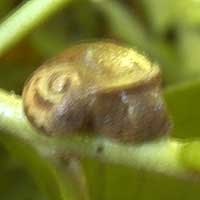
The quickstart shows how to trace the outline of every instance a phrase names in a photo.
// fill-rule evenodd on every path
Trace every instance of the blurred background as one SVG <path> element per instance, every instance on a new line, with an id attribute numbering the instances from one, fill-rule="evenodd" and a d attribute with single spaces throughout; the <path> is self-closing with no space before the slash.
<path id="1" fill-rule="evenodd" d="M 163 86 L 164 88 L 186 82 L 196 81 L 200 76 L 200 0 L 89 0 L 74 0 L 65 8 L 46 22 L 40 26 L 27 37 L 5 55 L 0 61 L 0 87 L 7 90 L 12 90 L 21 95 L 22 88 L 25 80 L 31 72 L 47 59 L 62 51 L 67 47 L 73 44 L 81 41 L 109 39 L 119 41 L 135 48 L 159 64 L 162 69 L 163 75 Z M 145 199 L 153 200 L 160 199 L 182 199 L 199 199 L 200 195 L 199 182 L 161 175 L 143 171 L 130 169 L 126 167 L 110 165 L 105 163 L 100 165 L 95 161 L 89 160 L 84 162 L 88 183 L 90 189 L 91 199 L 98 200 L 124 199 L 127 200 L 138 199 L 136 200 Z M 15 159 L 11 158 L 6 150 L 2 147 L 0 154 L 0 199 L 4 200 L 11 199 L 19 200 L 42 199 L 46 199 L 45 195 L 39 190 L 37 185 L 27 173 L 22 163 Z M 19 0 L 0 0 L 0 20 L 2 21 L 10 15 L 24 2 Z"/>
<path id="2" fill-rule="evenodd" d="M 6 89 L 11 89 L 20 93 L 25 77 L 35 68 L 46 59 L 56 54 L 75 42 L 104 39 L 107 38 L 120 41 L 139 50 L 160 64 L 163 71 L 164 81 L 165 87 L 167 85 L 198 78 L 200 74 L 199 65 L 200 67 L 200 58 L 199 54 L 200 50 L 200 0 L 115 0 L 111 1 L 107 0 L 77 0 L 71 2 L 66 8 L 50 19 L 27 37 L 15 48 L 6 55 L 1 62 L 0 74 L 5 74 L 9 73 L 12 78 L 8 80 L 6 76 L 1 77 L 0 85 Z M 2 20 L 16 9 L 24 2 L 18 0 L 0 0 L 0 19 Z"/>

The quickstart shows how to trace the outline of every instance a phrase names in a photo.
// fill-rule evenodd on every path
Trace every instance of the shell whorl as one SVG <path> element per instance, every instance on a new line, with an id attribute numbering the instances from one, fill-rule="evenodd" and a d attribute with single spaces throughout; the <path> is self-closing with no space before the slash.
<path id="1" fill-rule="evenodd" d="M 24 109 L 26 114 L 32 123 L 40 129 L 45 130 L 43 131 L 49 132 L 48 127 L 49 129 L 49 121 L 51 117 L 51 114 L 56 105 L 60 103 L 64 95 L 70 88 L 73 83 L 73 87 L 77 86 L 78 88 L 80 81 L 77 73 L 69 68 L 64 65 L 66 64 L 59 64 L 55 66 L 55 65 L 47 67 L 42 67 L 37 70 L 34 73 L 31 78 L 26 84 L 23 91 L 23 95 Z"/>

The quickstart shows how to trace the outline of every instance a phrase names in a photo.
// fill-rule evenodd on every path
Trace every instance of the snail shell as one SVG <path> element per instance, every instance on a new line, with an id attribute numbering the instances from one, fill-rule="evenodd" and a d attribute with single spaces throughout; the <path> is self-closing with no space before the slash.
<path id="1" fill-rule="evenodd" d="M 142 141 L 166 134 L 170 126 L 165 104 L 161 95 L 161 79 L 159 67 L 131 48 L 127 48 L 110 42 L 97 42 L 93 43 L 83 43 L 67 49 L 61 54 L 45 63 L 35 71 L 31 77 L 26 83 L 23 92 L 23 102 L 25 114 L 33 126 L 41 130 L 48 135 L 73 134 L 82 133 L 85 131 L 104 135 L 111 138 L 126 142 Z"/>

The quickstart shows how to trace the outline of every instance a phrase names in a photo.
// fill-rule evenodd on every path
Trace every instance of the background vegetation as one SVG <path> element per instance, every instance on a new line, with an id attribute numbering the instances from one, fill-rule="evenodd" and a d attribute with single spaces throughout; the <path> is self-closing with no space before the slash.
<path id="1" fill-rule="evenodd" d="M 161 65 L 163 73 L 163 90 L 174 124 L 174 128 L 171 134 L 178 141 L 190 142 L 191 139 L 195 139 L 196 143 L 183 154 L 183 163 L 191 169 L 190 176 L 183 176 L 174 171 L 170 173 L 158 173 L 159 170 L 145 170 L 139 167 L 134 168 L 113 162 L 104 162 L 90 158 L 81 159 L 81 167 L 78 160 L 67 161 L 63 164 L 52 162 L 43 158 L 42 154 L 35 152 L 31 145 L 14 135 L 5 135 L 3 128 L 0 137 L 0 199 L 7 200 L 13 199 L 20 200 L 36 199 L 40 200 L 51 199 L 92 199 L 97 200 L 124 199 L 128 200 L 137 199 L 173 199 L 177 200 L 196 199 L 200 197 L 199 182 L 198 178 L 200 169 L 200 148 L 198 142 L 200 134 L 199 122 L 200 118 L 200 55 L 200 0 L 87 0 L 65 1 L 51 18 L 47 17 L 43 21 L 41 16 L 36 24 L 21 37 L 14 40 L 8 45 L 2 45 L 11 34 L 15 35 L 17 29 L 4 29 L 5 25 L 4 21 L 25 3 L 35 1 L 5 0 L 0 0 L 0 17 L 2 21 L 0 28 L 0 88 L 21 94 L 24 82 L 28 75 L 45 60 L 61 51 L 68 46 L 82 40 L 101 39 L 108 38 L 122 42 L 137 49 Z M 32 20 L 35 10 L 31 10 L 27 14 L 26 21 Z M 170 165 L 166 164 L 165 169 L 169 169 Z M 0 117 L 0 128 L 2 123 Z"/>

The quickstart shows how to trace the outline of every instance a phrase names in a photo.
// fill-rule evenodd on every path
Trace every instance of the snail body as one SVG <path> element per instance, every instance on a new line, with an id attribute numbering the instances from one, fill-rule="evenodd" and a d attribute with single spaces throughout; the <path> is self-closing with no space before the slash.
<path id="1" fill-rule="evenodd" d="M 81 133 L 87 131 L 99 134 L 115 139 L 126 142 L 142 141 L 166 134 L 169 130 L 170 124 L 165 104 L 162 98 L 161 91 L 161 77 L 159 67 L 131 48 L 127 48 L 110 42 L 97 42 L 95 43 L 83 43 L 67 49 L 64 52 L 45 63 L 37 69 L 26 83 L 23 92 L 23 103 L 25 114 L 33 126 L 41 130 L 48 135 L 61 135 Z"/>

